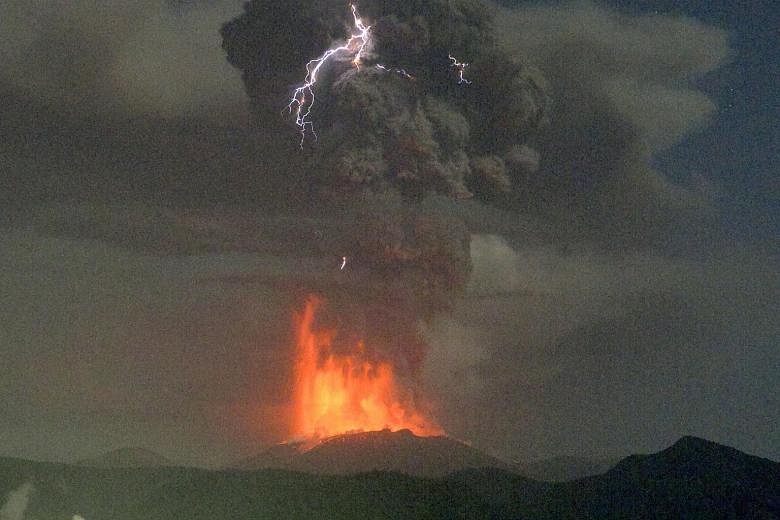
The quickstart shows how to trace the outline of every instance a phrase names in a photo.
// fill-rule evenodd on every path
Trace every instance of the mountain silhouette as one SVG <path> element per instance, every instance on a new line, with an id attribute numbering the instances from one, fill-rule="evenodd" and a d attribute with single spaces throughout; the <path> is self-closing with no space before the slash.
<path id="1" fill-rule="evenodd" d="M 581 518 L 586 519 L 780 519 L 780 464 L 699 438 L 685 437 L 668 448 L 653 454 L 627 456 L 606 473 L 566 482 L 540 482 L 497 467 L 466 468 L 442 477 L 423 477 L 385 471 L 373 471 L 343 475 L 312 474 L 278 469 L 212 471 L 182 467 L 100 468 L 0 458 L 0 497 L 30 482 L 34 487 L 24 518 L 101 518 L 116 520 L 212 520 L 217 517 L 244 520 L 267 518 L 306 519 L 430 518 L 531 519 Z M 315 466 L 334 464 L 331 473 L 341 472 L 350 464 L 371 465 L 399 455 L 396 466 L 441 473 L 474 455 L 468 446 L 446 438 L 428 438 L 423 441 L 407 432 L 377 432 L 331 438 L 313 449 L 293 456 Z M 418 452 L 423 462 L 411 462 L 407 449 Z M 451 450 L 452 462 L 446 460 L 445 450 Z"/>
<path id="2" fill-rule="evenodd" d="M 521 462 L 514 465 L 516 472 L 536 480 L 552 482 L 564 482 L 605 473 L 617 463 L 618 459 L 561 456 L 529 462 Z"/>

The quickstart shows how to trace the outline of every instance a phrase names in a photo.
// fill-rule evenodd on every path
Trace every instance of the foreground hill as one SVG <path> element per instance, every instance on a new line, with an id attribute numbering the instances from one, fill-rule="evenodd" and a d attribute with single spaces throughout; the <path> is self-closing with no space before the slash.
<path id="1" fill-rule="evenodd" d="M 381 470 L 425 477 L 440 477 L 465 469 L 490 467 L 510 470 L 511 466 L 464 443 L 445 436 L 427 437 L 418 437 L 408 430 L 394 432 L 384 430 L 380 431 L 341 435 L 329 438 L 307 450 L 299 444 L 284 444 L 276 446 L 252 458 L 241 462 L 237 467 L 241 469 L 284 469 L 317 474 L 344 475 Z"/>
<path id="2" fill-rule="evenodd" d="M 595 481 L 595 485 L 588 493 L 590 502 L 590 507 L 599 510 L 619 509 L 643 512 L 651 510 L 670 518 L 708 518 L 717 511 L 717 518 L 780 518 L 780 463 L 745 454 L 735 449 L 691 436 L 682 438 L 669 448 L 652 455 L 633 455 L 622 460 L 612 469 Z M 604 505 L 604 497 L 610 494 L 618 498 L 608 506 Z"/>
<path id="3" fill-rule="evenodd" d="M 170 460 L 159 454 L 143 448 L 121 448 L 97 456 L 80 460 L 74 465 L 102 468 L 149 468 L 175 465 Z"/>
<path id="4" fill-rule="evenodd" d="M 424 478 L 385 472 L 376 472 L 345 476 L 310 475 L 281 470 L 239 471 L 209 471 L 190 468 L 103 469 L 31 462 L 13 459 L 0 459 L 0 498 L 31 483 L 33 487 L 25 518 L 68 519 L 77 514 L 88 520 L 107 518 L 114 520 L 187 520 L 287 518 L 359 519 L 374 518 L 600 518 L 675 518 L 698 519 L 735 518 L 780 518 L 780 464 L 700 439 L 685 437 L 666 450 L 651 455 L 627 457 L 605 474 L 565 483 L 538 482 L 498 469 L 469 469 L 441 478 Z"/>
<path id="5" fill-rule="evenodd" d="M 570 457 L 562 456 L 531 462 L 514 464 L 514 469 L 518 473 L 536 480 L 554 482 L 564 482 L 605 473 L 617 463 L 619 459 L 602 459 L 579 457 Z"/>

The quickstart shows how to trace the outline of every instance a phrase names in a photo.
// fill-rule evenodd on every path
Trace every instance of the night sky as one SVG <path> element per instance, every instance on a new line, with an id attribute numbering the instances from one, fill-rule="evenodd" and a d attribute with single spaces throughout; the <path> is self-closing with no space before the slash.
<path id="1" fill-rule="evenodd" d="M 774 460 L 780 460 L 780 305 L 778 145 L 777 110 L 780 105 L 777 6 L 772 2 L 670 2 L 504 2 L 490 7 L 502 52 L 525 63 L 549 100 L 542 123 L 530 130 L 519 162 L 532 163 L 521 189 L 499 196 L 469 185 L 478 196 L 465 201 L 428 193 L 413 208 L 452 215 L 469 230 L 472 273 L 447 307 L 418 299 L 421 319 L 413 325 L 428 347 L 413 378 L 442 426 L 453 436 L 512 461 L 559 456 L 614 457 L 662 449 L 684 434 L 696 435 Z M 228 63 L 219 28 L 242 13 L 242 2 L 141 0 L 130 7 L 77 0 L 64 6 L 37 0 L 1 4 L 0 18 L 0 306 L 0 455 L 67 462 L 122 446 L 144 446 L 181 463 L 219 465 L 257 452 L 263 446 L 284 440 L 288 426 L 293 310 L 300 308 L 307 287 L 329 288 L 359 306 L 382 278 L 373 265 L 357 263 L 344 282 L 338 267 L 342 244 L 365 232 L 348 208 L 308 203 L 314 181 L 298 150 L 298 133 L 261 110 L 287 106 L 286 76 L 271 77 L 284 88 L 248 96 L 240 71 Z M 462 120 L 431 102 L 426 116 Z M 491 81 L 474 62 L 474 84 Z M 396 199 L 382 199 L 381 207 L 396 216 Z M 324 131 L 322 148 L 342 146 Z M 454 185 L 447 162 L 437 173 Z M 529 113 L 544 103 L 522 98 Z M 407 327 L 410 319 L 400 311 L 392 318 Z M 472 156 L 471 164 L 498 164 Z"/>
<path id="2" fill-rule="evenodd" d="M 670 175 L 683 176 L 692 172 L 704 172 L 721 186 L 722 225 L 725 232 L 732 234 L 735 240 L 770 239 L 778 235 L 777 198 L 776 154 L 770 152 L 778 144 L 778 133 L 772 115 L 780 104 L 780 81 L 776 72 L 780 66 L 780 53 L 773 44 L 772 26 L 780 19 L 780 11 L 772 2 L 762 1 L 749 3 L 676 1 L 672 2 L 641 2 L 633 3 L 615 2 L 611 4 L 635 12 L 674 13 L 692 17 L 728 31 L 733 54 L 732 59 L 715 73 L 700 82 L 701 88 L 717 101 L 718 115 L 710 126 L 691 136 L 668 153 L 658 157 L 658 165 Z"/>

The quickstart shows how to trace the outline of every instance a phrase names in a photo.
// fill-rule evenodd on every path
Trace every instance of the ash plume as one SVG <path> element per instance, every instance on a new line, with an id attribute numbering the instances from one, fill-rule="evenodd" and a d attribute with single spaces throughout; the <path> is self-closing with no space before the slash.
<path id="1" fill-rule="evenodd" d="M 527 140 L 543 120 L 547 102 L 542 79 L 531 68 L 505 54 L 496 42 L 491 14 L 485 3 L 471 0 L 420 2 L 368 0 L 357 5 L 361 17 L 371 25 L 371 43 L 360 67 L 347 60 L 332 60 L 321 74 L 322 79 L 314 88 L 317 99 L 312 111 L 319 139 L 304 146 L 304 153 L 291 155 L 308 182 L 334 197 L 363 193 L 397 192 L 413 201 L 435 192 L 462 199 L 476 195 L 490 200 L 510 190 L 514 179 L 528 173 L 535 161 L 517 157 L 524 154 L 535 157 Z M 258 122 L 289 136 L 290 150 L 297 145 L 293 127 L 279 114 L 292 87 L 301 83 L 306 63 L 349 35 L 350 12 L 339 2 L 300 1 L 280 4 L 265 0 L 247 2 L 244 14 L 222 27 L 223 43 L 229 62 L 240 70 Z M 461 83 L 450 59 L 451 54 L 468 63 L 471 84 Z M 394 68 L 407 74 L 391 73 Z"/>
<path id="2" fill-rule="evenodd" d="M 468 229 L 461 221 L 436 211 L 428 211 L 398 202 L 392 204 L 385 199 L 376 201 L 370 207 L 362 206 L 349 214 L 354 221 L 343 223 L 346 232 L 338 240 L 349 260 L 344 272 L 340 272 L 344 281 L 339 284 L 316 282 L 307 288 L 322 293 L 329 303 L 318 324 L 326 328 L 340 330 L 340 336 L 336 338 L 336 347 L 353 345 L 359 335 L 369 345 L 375 345 L 391 357 L 397 367 L 416 369 L 426 353 L 426 344 L 418 328 L 419 321 L 431 318 L 436 311 L 449 308 L 453 297 L 464 288 L 471 270 Z"/>
<path id="3" fill-rule="evenodd" d="M 469 232 L 463 221 L 442 211 L 423 209 L 425 200 L 435 195 L 456 199 L 503 200 L 512 190 L 516 180 L 534 172 L 540 159 L 530 140 L 545 118 L 547 101 L 541 77 L 531 68 L 504 53 L 496 40 L 491 13 L 486 3 L 471 0 L 401 1 L 368 0 L 355 5 L 363 24 L 370 25 L 369 41 L 358 63 L 349 56 L 334 57 L 317 70 L 318 82 L 312 86 L 311 124 L 317 136 L 306 136 L 306 123 L 300 150 L 293 118 L 282 113 L 291 91 L 300 86 L 310 61 L 348 40 L 353 15 L 342 2 L 303 0 L 285 3 L 257 0 L 246 3 L 243 14 L 222 27 L 223 45 L 229 62 L 240 70 L 258 127 L 277 135 L 275 142 L 289 154 L 288 166 L 277 173 L 288 178 L 289 192 L 306 191 L 327 216 L 339 207 L 341 235 L 327 244 L 334 253 L 348 258 L 347 285 L 322 291 L 335 311 L 321 319 L 331 325 L 337 321 L 348 345 L 351 334 L 360 334 L 391 352 L 397 363 L 414 368 L 419 365 L 426 348 L 417 324 L 450 305 L 454 296 L 464 287 L 470 274 Z"/>

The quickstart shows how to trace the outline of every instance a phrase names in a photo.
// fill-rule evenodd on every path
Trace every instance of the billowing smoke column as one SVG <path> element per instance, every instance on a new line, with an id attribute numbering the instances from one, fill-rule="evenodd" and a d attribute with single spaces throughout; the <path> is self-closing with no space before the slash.
<path id="1" fill-rule="evenodd" d="M 363 25 L 370 26 L 371 46 L 361 49 L 360 66 L 356 66 L 354 53 L 335 56 L 317 71 L 317 81 L 312 90 L 318 101 L 308 119 L 316 124 L 320 141 L 308 144 L 300 158 L 305 161 L 308 179 L 323 190 L 341 193 L 398 191 L 410 200 L 433 192 L 463 198 L 475 195 L 489 199 L 510 191 L 515 178 L 523 178 L 536 163 L 536 153 L 525 144 L 544 117 L 547 98 L 533 71 L 509 59 L 497 45 L 490 13 L 484 3 L 473 0 L 367 0 L 355 5 Z M 352 46 L 356 52 L 354 36 L 361 34 L 353 13 L 344 2 L 304 0 L 281 2 L 254 0 L 245 5 L 245 13 L 222 27 L 223 45 L 230 63 L 240 69 L 259 124 L 286 134 L 292 147 L 299 145 L 294 134 L 296 117 L 284 117 L 292 91 L 305 85 L 313 66 L 305 67 L 327 50 Z M 406 74 L 388 73 L 387 69 L 401 71 Z"/>
<path id="2" fill-rule="evenodd" d="M 222 28 L 223 45 L 230 63 L 240 69 L 259 128 L 277 137 L 277 145 L 287 151 L 287 165 L 280 165 L 279 173 L 289 184 L 291 192 L 308 190 L 309 204 L 322 209 L 322 218 L 340 218 L 341 238 L 327 243 L 336 259 L 333 270 L 349 283 L 318 289 L 329 303 L 320 319 L 322 327 L 337 328 L 345 346 L 353 344 L 357 335 L 408 374 L 413 374 L 426 350 L 418 331 L 418 322 L 447 307 L 470 276 L 469 233 L 464 223 L 423 203 L 431 195 L 499 201 L 510 193 L 517 180 L 525 178 L 538 166 L 538 155 L 527 142 L 544 119 L 547 97 L 533 70 L 508 58 L 498 46 L 487 5 L 475 0 L 364 0 L 350 8 L 341 1 L 297 0 L 286 2 L 252 0 L 245 5 L 245 12 Z"/>

